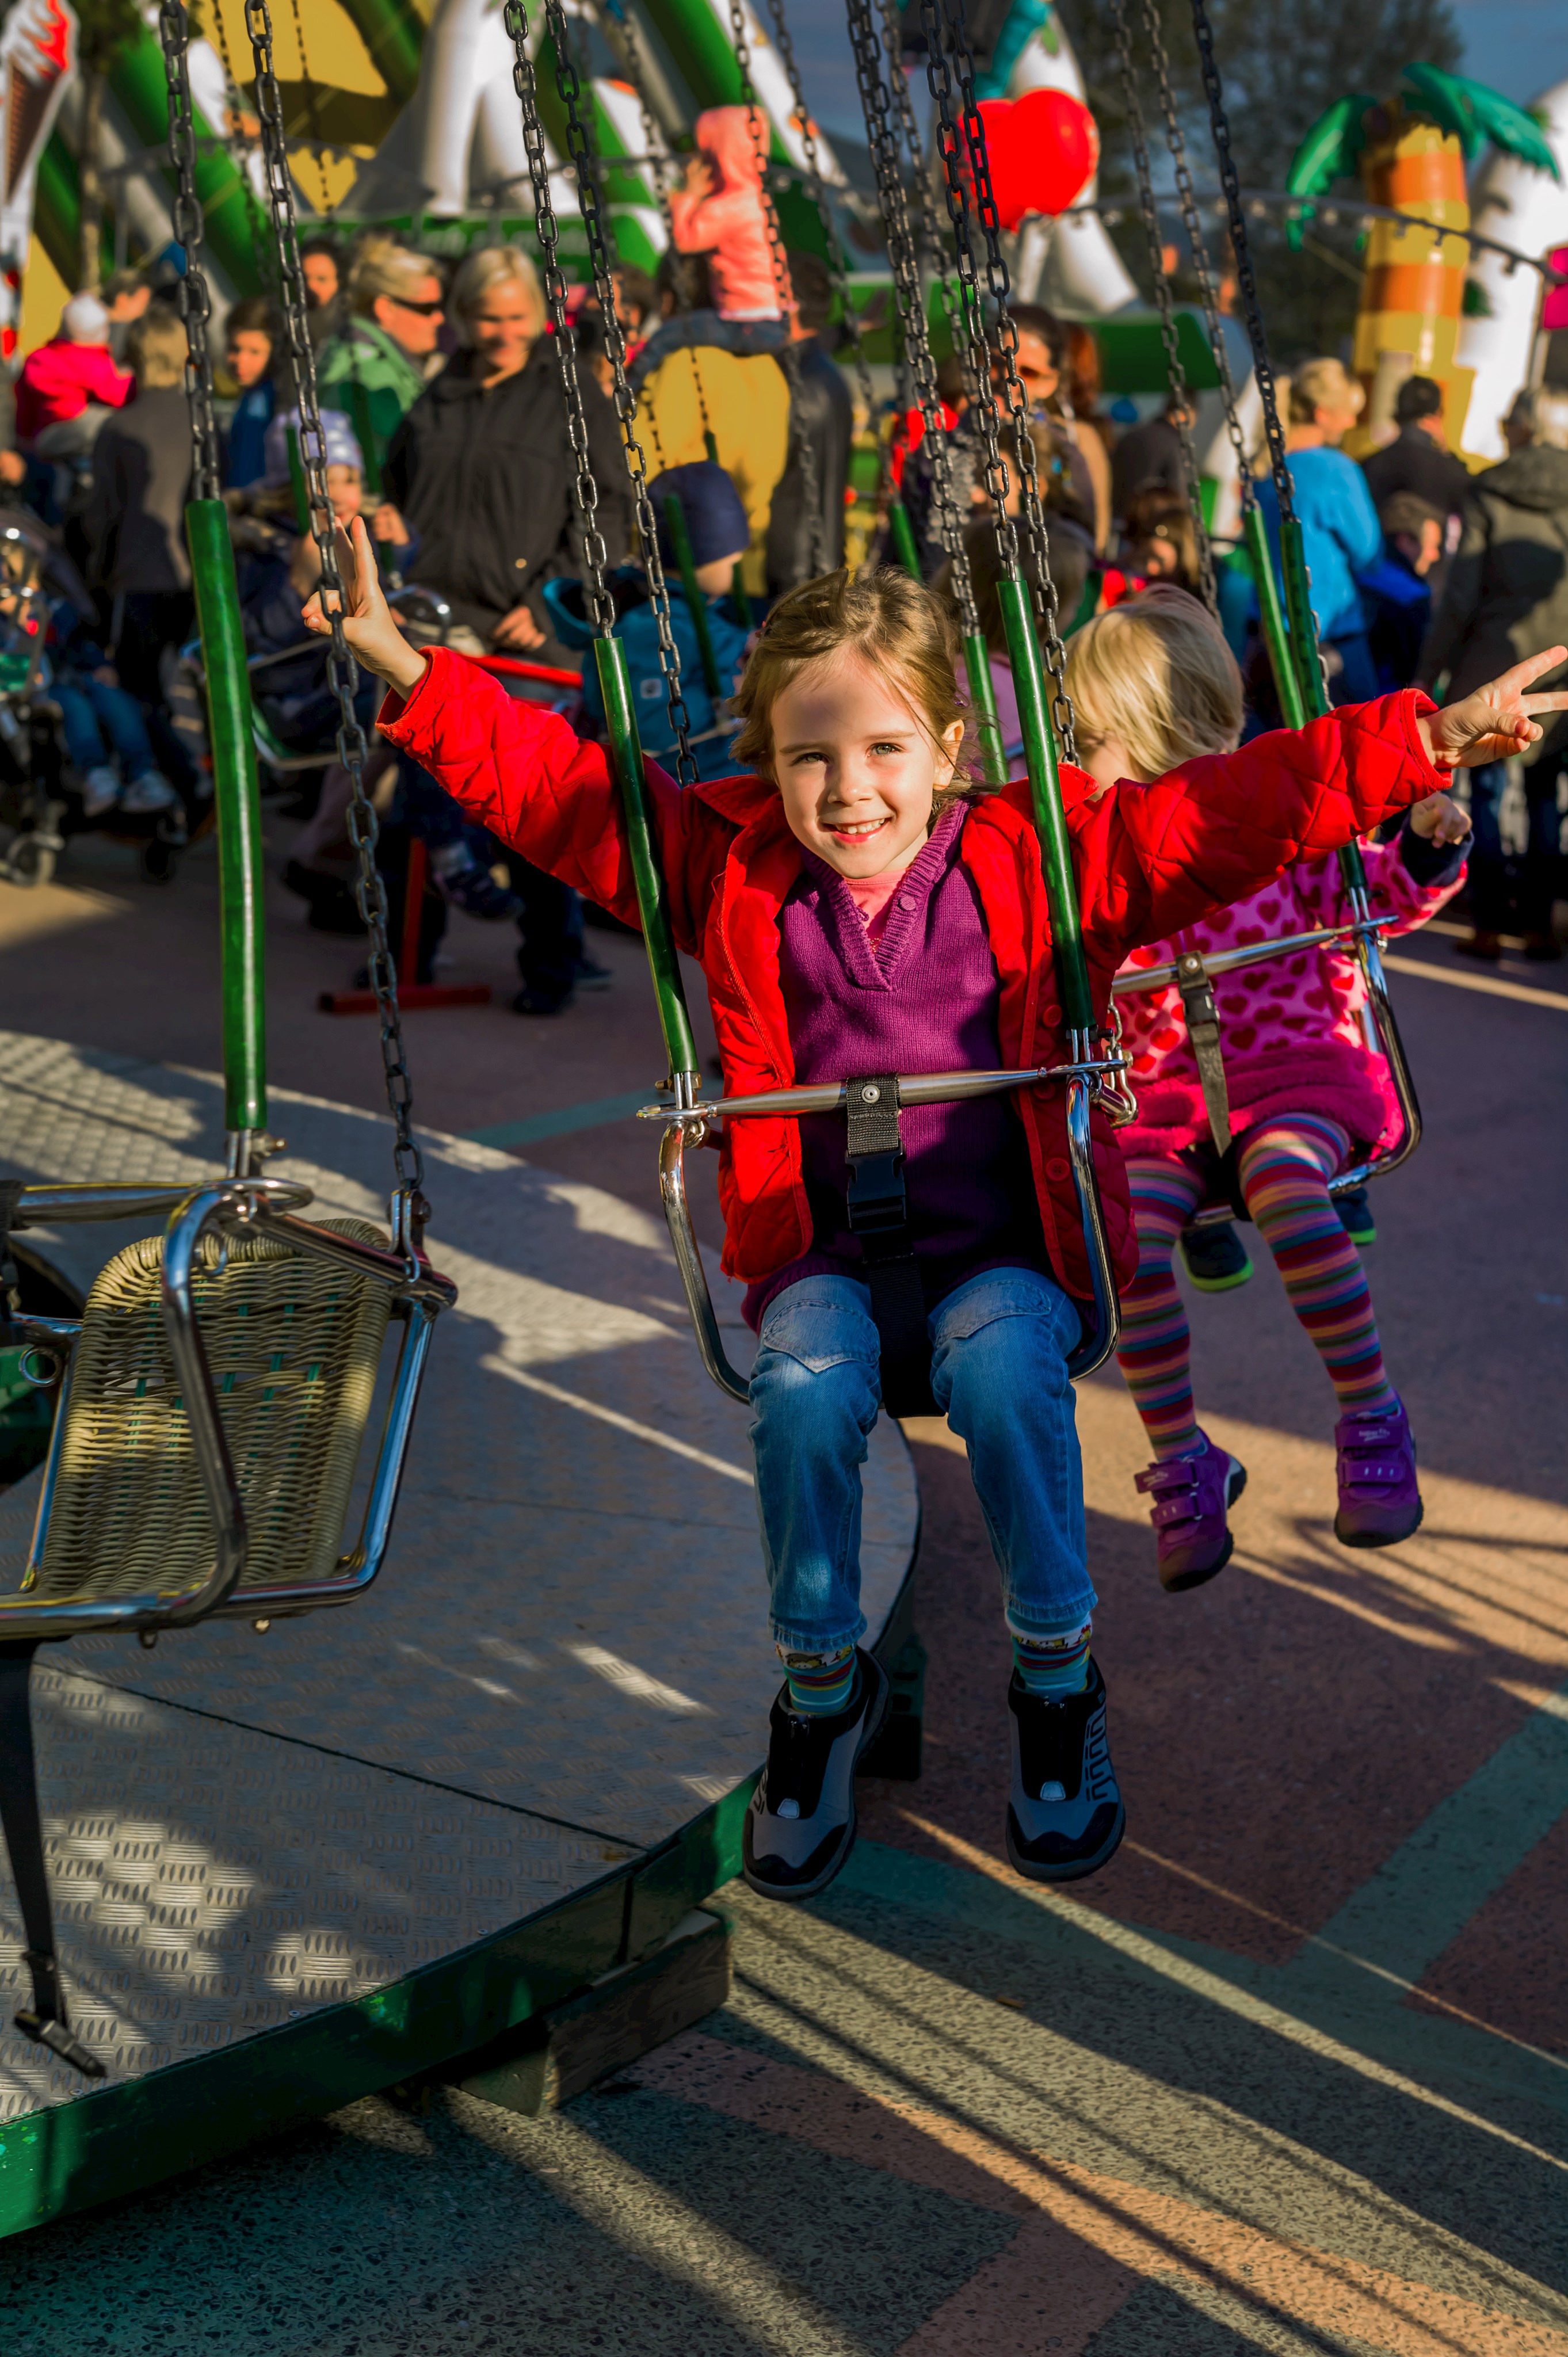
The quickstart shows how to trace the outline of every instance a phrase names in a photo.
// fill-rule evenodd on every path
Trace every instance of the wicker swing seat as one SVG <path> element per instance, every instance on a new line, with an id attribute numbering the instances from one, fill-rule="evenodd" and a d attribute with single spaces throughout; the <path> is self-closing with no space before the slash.
<path id="1" fill-rule="evenodd" d="M 384 1556 L 434 1319 L 456 1296 L 413 1243 L 394 1244 L 364 1220 L 305 1221 L 295 1215 L 309 1190 L 284 1182 L 236 1178 L 202 1188 L 12 1188 L 0 1207 L 10 1227 L 173 1211 L 164 1236 L 136 1241 L 113 1255 L 93 1284 L 80 1320 L 15 1315 L 6 1338 L 25 1341 L 28 1379 L 58 1394 L 31 1547 L 19 1588 L 0 1596 L 0 1813 L 22 1916 L 35 2003 L 16 2016 L 18 2028 L 91 2079 L 103 2066 L 70 2028 L 56 1953 L 28 1700 L 30 1664 L 39 1643 L 111 1629 L 153 1634 L 221 1614 L 266 1620 L 349 1601 L 373 1580 Z M 391 1324 L 403 1330 L 357 1536 L 348 1537 Z"/>

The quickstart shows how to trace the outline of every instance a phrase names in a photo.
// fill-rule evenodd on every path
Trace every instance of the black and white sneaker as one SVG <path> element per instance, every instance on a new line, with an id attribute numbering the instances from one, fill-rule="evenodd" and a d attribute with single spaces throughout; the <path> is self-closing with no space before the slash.
<path id="1" fill-rule="evenodd" d="M 1111 1761 L 1106 1731 L 1106 1687 L 1097 1664 L 1090 1661 L 1089 1684 L 1081 1693 L 1055 1701 L 1028 1692 L 1015 1671 L 1008 1694 L 1013 1741 L 1013 1789 L 1005 1826 L 1010 1862 L 1024 1878 L 1041 1882 L 1066 1882 L 1093 1874 L 1113 1856 L 1125 1830 L 1125 1810 Z"/>
<path id="2" fill-rule="evenodd" d="M 768 1764 L 745 1818 L 742 1868 L 749 1887 L 765 1896 L 789 1901 L 800 1901 L 822 1892 L 842 1868 L 853 1846 L 855 1830 L 854 1782 L 856 1760 L 879 1732 L 889 1706 L 891 1687 L 887 1674 L 870 1654 L 857 1648 L 857 1675 L 848 1704 L 837 1714 L 799 1715 L 789 1707 L 787 1682 L 772 1706 Z"/>

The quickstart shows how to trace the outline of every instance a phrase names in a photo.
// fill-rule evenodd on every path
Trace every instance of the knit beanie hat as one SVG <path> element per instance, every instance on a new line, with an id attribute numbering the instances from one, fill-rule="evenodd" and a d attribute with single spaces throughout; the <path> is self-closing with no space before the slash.
<path id="1" fill-rule="evenodd" d="M 719 558 L 736 556 L 747 548 L 751 535 L 746 511 L 732 479 L 723 467 L 706 459 L 665 469 L 649 486 L 657 525 L 661 563 L 673 569 L 676 555 L 669 539 L 664 503 L 671 494 L 679 500 L 683 513 L 695 566 L 702 566 Z"/>
<path id="2" fill-rule="evenodd" d="M 72 297 L 64 307 L 61 316 L 61 330 L 71 343 L 83 346 L 106 345 L 109 339 L 110 318 L 107 309 L 94 296 L 84 293 Z"/>
<path id="3" fill-rule="evenodd" d="M 301 415 L 297 406 L 274 415 L 266 429 L 263 440 L 265 468 L 262 485 L 268 490 L 282 488 L 291 482 L 286 430 L 292 426 L 297 436 L 301 431 Z M 348 414 L 335 410 L 324 409 L 320 412 L 327 466 L 347 466 L 363 473 L 363 455 Z"/>

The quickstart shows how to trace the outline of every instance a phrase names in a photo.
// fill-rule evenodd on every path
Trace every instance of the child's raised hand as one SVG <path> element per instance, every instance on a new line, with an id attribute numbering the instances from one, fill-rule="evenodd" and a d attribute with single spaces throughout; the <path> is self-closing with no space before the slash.
<path id="1" fill-rule="evenodd" d="M 1470 815 L 1446 793 L 1437 792 L 1424 798 L 1411 806 L 1409 823 L 1412 833 L 1439 845 L 1459 844 L 1468 837 L 1472 830 Z"/>
<path id="2" fill-rule="evenodd" d="M 362 518 L 354 518 L 349 537 L 338 527 L 336 536 L 338 568 L 344 584 L 343 634 L 358 662 L 373 675 L 383 679 L 401 695 L 407 697 L 423 679 L 426 666 L 425 656 L 411 647 L 395 624 L 381 587 L 377 561 Z M 302 619 L 308 630 L 330 638 L 331 625 L 323 603 L 324 592 L 318 589 L 303 608 Z"/>
<path id="3" fill-rule="evenodd" d="M 1455 703 L 1417 720 L 1433 764 L 1440 770 L 1479 766 L 1503 760 L 1522 753 L 1544 734 L 1535 716 L 1568 710 L 1568 689 L 1532 696 L 1525 693 L 1533 682 L 1568 662 L 1568 647 L 1558 645 L 1530 658 Z"/>

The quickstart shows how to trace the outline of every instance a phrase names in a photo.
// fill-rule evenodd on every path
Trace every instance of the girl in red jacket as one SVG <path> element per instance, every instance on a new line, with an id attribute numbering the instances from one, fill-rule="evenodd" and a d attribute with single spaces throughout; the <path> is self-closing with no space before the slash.
<path id="1" fill-rule="evenodd" d="M 677 942 L 704 967 L 729 1092 L 966 1064 L 1028 1068 L 1062 1060 L 1067 1043 L 1054 982 L 1048 910 L 1026 784 L 980 794 L 967 774 L 950 626 L 935 598 L 900 571 L 809 583 L 776 606 L 744 676 L 736 754 L 754 773 L 682 791 L 650 764 L 652 822 Z M 904 1114 L 909 1235 L 924 1297 L 933 1398 L 966 1442 L 998 1565 L 1015 1655 L 1009 1855 L 1023 1875 L 1053 1882 L 1093 1872 L 1116 1848 L 1125 1819 L 1106 1743 L 1105 1684 L 1091 1657 L 1081 1480 L 1067 1365 L 1089 1288 L 1059 1093 L 1046 1086 Z M 746 1281 L 760 1345 L 751 1383 L 759 1517 L 785 1681 L 771 1713 L 768 1768 L 746 1821 L 745 1867 L 754 1889 L 786 1900 L 820 1891 L 843 1864 L 854 1835 L 853 1767 L 886 1711 L 888 1681 L 859 1641 L 859 1469 L 880 1405 L 879 1340 L 865 1263 L 846 1216 L 843 1126 L 822 1116 L 726 1123 L 719 1168 L 726 1272 Z M 1529 681 L 1566 656 L 1558 649 L 1443 714 L 1410 692 L 1109 793 L 1071 768 L 1062 779 L 1096 1006 L 1125 954 L 1435 792 L 1454 762 L 1496 759 L 1537 737 L 1533 711 L 1568 707 L 1568 695 L 1526 697 Z M 414 652 L 390 620 L 361 523 L 343 556 L 349 645 L 392 689 L 380 725 L 476 818 L 532 860 L 634 925 L 639 918 L 627 834 L 603 748 L 577 740 L 558 716 L 507 699 L 482 673 L 447 651 Z M 1112 1135 L 1096 1140 L 1109 1233 L 1123 1282 L 1136 1265 L 1125 1178 Z"/>
<path id="2" fill-rule="evenodd" d="M 1399 1125 L 1384 1060 L 1368 1048 L 1359 1021 L 1366 995 L 1353 957 L 1324 948 L 1226 972 L 1214 980 L 1219 1029 L 1237 1186 L 1279 1269 L 1294 1310 L 1322 1358 L 1338 1403 L 1337 1537 L 1351 1548 L 1390 1545 L 1412 1535 L 1423 1516 L 1410 1422 L 1389 1377 L 1360 1258 L 1328 1191 L 1328 1180 Z M 1137 1277 L 1125 1293 L 1120 1362 L 1155 1455 L 1137 1486 L 1151 1497 L 1159 1574 L 1166 1589 L 1187 1589 L 1215 1576 L 1233 1551 L 1226 1512 L 1245 1485 L 1245 1469 L 1200 1430 L 1192 1392 L 1189 1329 L 1171 1266 L 1177 1235 L 1206 1198 L 1227 1191 L 1193 1043 L 1176 986 L 1121 999 L 1139 1117 L 1118 1136 L 1128 1168 L 1139 1247 Z M 1088 770 L 1101 784 L 1158 776 L 1195 753 L 1228 753 L 1242 729 L 1242 681 L 1218 624 L 1195 597 L 1168 585 L 1152 589 L 1090 624 L 1071 640 L 1067 675 Z M 1303 933 L 1348 920 L 1336 858 L 1303 858 L 1265 887 L 1178 934 L 1133 950 L 1128 971 Z M 1428 919 L 1460 886 L 1468 816 L 1444 794 L 1414 803 L 1396 841 L 1363 846 L 1374 907 L 1408 931 Z"/>

